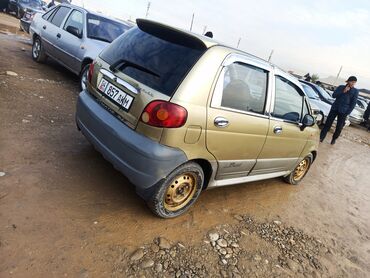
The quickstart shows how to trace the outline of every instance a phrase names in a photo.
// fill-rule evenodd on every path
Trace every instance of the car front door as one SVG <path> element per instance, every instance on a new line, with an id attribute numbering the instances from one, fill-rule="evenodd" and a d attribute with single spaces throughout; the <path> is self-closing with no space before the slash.
<path id="1" fill-rule="evenodd" d="M 292 170 L 296 164 L 304 148 L 311 133 L 308 128 L 301 131 L 301 121 L 304 115 L 308 113 L 308 108 L 304 93 L 297 84 L 277 74 L 274 79 L 274 98 L 271 105 L 271 114 L 269 127 L 266 142 L 262 151 L 258 158 L 256 165 L 250 175 L 259 175 L 264 174 L 279 173 L 283 174 Z"/>
<path id="2" fill-rule="evenodd" d="M 256 163 L 256 160 L 264 145 L 269 125 L 268 115 L 266 113 L 266 104 L 268 101 L 268 88 L 269 68 L 238 56 L 229 56 L 224 64 L 214 90 L 210 106 L 208 108 L 206 144 L 209 151 L 217 159 L 218 169 L 216 175 L 216 179 L 220 180 L 234 178 L 241 178 L 247 176 Z"/>
<path id="3" fill-rule="evenodd" d="M 61 36 L 59 40 L 59 43 L 62 50 L 59 58 L 62 63 L 72 71 L 78 74 L 80 73 L 83 53 L 83 35 L 84 37 L 83 30 L 84 23 L 83 14 L 81 11 L 74 9 L 69 15 L 63 27 L 60 31 Z"/>

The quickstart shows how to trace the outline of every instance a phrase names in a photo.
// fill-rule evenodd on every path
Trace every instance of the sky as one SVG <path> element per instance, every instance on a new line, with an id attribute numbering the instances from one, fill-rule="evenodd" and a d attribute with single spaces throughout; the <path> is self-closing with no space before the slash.
<path id="1" fill-rule="evenodd" d="M 83 4 L 87 8 L 98 11 L 123 19 L 145 18 L 148 2 L 150 3 L 148 18 L 181 28 L 189 30 L 194 12 L 193 32 L 202 34 L 205 28 L 213 32 L 215 39 L 222 42 L 235 47 L 240 39 L 240 49 L 265 59 L 273 52 L 271 62 L 286 70 L 292 70 L 299 73 L 317 74 L 322 78 L 337 75 L 341 66 L 343 67 L 340 77 L 344 79 L 351 75 L 358 76 L 358 88 L 370 88 L 370 0 L 345 1 L 341 0 L 261 0 L 257 1 L 247 0 L 166 0 L 72 0 L 74 4 Z"/>

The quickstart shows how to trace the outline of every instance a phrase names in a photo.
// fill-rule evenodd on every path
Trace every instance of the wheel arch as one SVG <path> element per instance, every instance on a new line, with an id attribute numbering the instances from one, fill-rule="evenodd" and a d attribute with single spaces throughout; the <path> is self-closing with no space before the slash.
<path id="1" fill-rule="evenodd" d="M 311 153 L 313 157 L 312 160 L 312 164 L 314 162 L 317 156 L 317 151 L 315 150 L 314 149 Z"/>
<path id="2" fill-rule="evenodd" d="M 32 37 L 32 42 L 34 42 L 37 37 L 41 37 L 36 33 L 34 33 Z"/>
<path id="3" fill-rule="evenodd" d="M 85 66 L 93 62 L 95 60 L 89 57 L 85 57 L 82 62 L 81 64 L 80 73 L 80 75 Z"/>
<path id="4" fill-rule="evenodd" d="M 204 159 L 194 159 L 189 161 L 190 162 L 194 162 L 198 164 L 199 164 L 202 169 L 204 173 L 204 182 L 202 190 L 208 189 L 207 188 L 212 175 L 213 171 L 211 164 L 208 160 Z"/>

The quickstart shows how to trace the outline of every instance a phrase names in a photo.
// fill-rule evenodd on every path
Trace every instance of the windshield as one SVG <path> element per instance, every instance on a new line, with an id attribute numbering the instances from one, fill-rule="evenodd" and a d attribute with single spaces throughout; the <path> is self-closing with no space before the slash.
<path id="1" fill-rule="evenodd" d="M 307 98 L 315 99 L 319 99 L 319 97 L 315 91 L 309 86 L 305 84 L 302 84 L 305 94 L 309 97 Z"/>
<path id="2" fill-rule="evenodd" d="M 332 98 L 328 92 L 321 87 L 320 86 L 316 86 L 316 87 L 320 92 L 325 99 L 332 99 Z"/>
<path id="3" fill-rule="evenodd" d="M 125 24 L 92 14 L 87 14 L 87 34 L 88 38 L 104 41 L 110 43 L 119 36 L 129 29 L 129 26 L 125 25 Z"/>

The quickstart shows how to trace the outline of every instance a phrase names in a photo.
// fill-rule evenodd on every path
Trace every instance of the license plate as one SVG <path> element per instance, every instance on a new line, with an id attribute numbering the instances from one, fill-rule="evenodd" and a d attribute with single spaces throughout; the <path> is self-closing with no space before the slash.
<path id="1" fill-rule="evenodd" d="M 127 94 L 103 78 L 102 79 L 98 86 L 98 90 L 102 92 L 126 111 L 128 111 L 130 108 L 134 99 L 133 97 Z"/>

